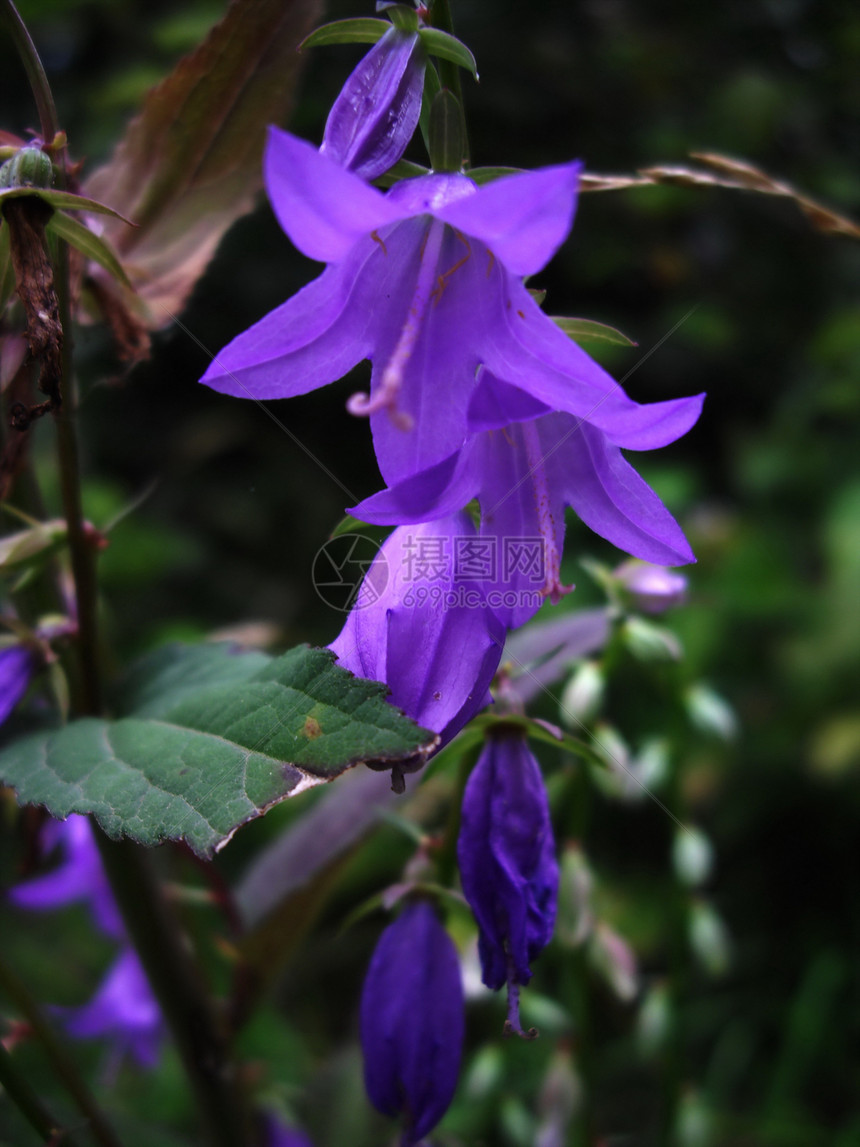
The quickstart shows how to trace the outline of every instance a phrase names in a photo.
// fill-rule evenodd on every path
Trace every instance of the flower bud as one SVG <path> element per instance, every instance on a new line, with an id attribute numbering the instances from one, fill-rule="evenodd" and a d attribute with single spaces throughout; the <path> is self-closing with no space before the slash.
<path id="1" fill-rule="evenodd" d="M 402 1147 L 414 1147 L 443 1117 L 452 1099 L 458 1079 L 464 1031 L 463 997 L 457 951 L 430 904 L 423 900 L 411 902 L 382 935 L 373 954 L 361 997 L 360 1022 L 366 1091 L 375 1107 L 386 1116 L 403 1116 Z"/>
<path id="2" fill-rule="evenodd" d="M 514 731 L 491 738 L 472 772 L 464 792 L 458 858 L 463 890 L 479 926 L 479 951 L 484 983 L 494 991 L 507 983 L 509 1004 L 507 1029 L 522 1034 L 518 1006 L 519 986 L 527 984 L 532 975 L 530 963 L 550 940 L 555 922 L 559 874 L 548 804 L 540 768 L 523 737 Z"/>
<path id="3" fill-rule="evenodd" d="M 712 869 L 714 858 L 713 848 L 707 836 L 698 829 L 690 826 L 684 826 L 677 831 L 673 842 L 672 851 L 673 866 L 679 880 L 690 887 L 695 887 L 707 881 Z"/>
<path id="4" fill-rule="evenodd" d="M 631 595 L 633 605 L 643 612 L 656 614 L 683 603 L 686 597 L 688 582 L 685 576 L 670 568 L 633 559 L 625 562 L 614 571 L 614 576 L 618 583 Z"/>
<path id="5" fill-rule="evenodd" d="M 53 180 L 53 167 L 50 157 L 38 147 L 30 146 L 21 149 L 0 167 L 0 189 L 28 187 L 47 189 L 51 187 Z"/>
<path id="6" fill-rule="evenodd" d="M 571 727 L 578 728 L 581 723 L 591 720 L 599 710 L 605 691 L 605 677 L 601 669 L 595 662 L 589 660 L 583 662 L 577 667 L 564 688 L 561 699 L 561 715 L 563 723 Z"/>
<path id="7" fill-rule="evenodd" d="M 407 32 L 392 26 L 350 74 L 329 115 L 320 150 L 341 165 L 370 181 L 383 174 L 401 158 L 412 137 L 420 115 L 426 56 L 417 31 Z"/>
<path id="8" fill-rule="evenodd" d="M 644 662 L 680 660 L 683 651 L 678 638 L 670 631 L 638 616 L 627 617 L 622 628 L 622 634 L 629 650 L 636 658 Z"/>
<path id="9" fill-rule="evenodd" d="M 26 692 L 35 668 L 35 659 L 32 651 L 23 645 L 16 644 L 0 649 L 0 724 L 5 721 Z"/>

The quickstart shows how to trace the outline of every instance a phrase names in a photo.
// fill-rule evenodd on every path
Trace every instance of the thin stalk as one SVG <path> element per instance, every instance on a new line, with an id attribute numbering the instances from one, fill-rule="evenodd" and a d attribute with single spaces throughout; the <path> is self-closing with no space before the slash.
<path id="1" fill-rule="evenodd" d="M 18 1009 L 39 1042 L 52 1069 L 88 1123 L 93 1139 L 102 1147 L 122 1147 L 120 1142 L 78 1070 L 74 1060 L 57 1037 L 28 988 L 15 972 L 0 957 L 0 988 Z M 52 1123 L 55 1135 L 57 1131 L 56 1123 Z M 61 1141 L 67 1144 L 71 1141 L 67 1138 Z"/>
<path id="2" fill-rule="evenodd" d="M 58 1125 L 27 1081 L 18 1071 L 10 1055 L 0 1042 L 0 1085 L 43 1141 L 47 1144 L 55 1144 L 62 1141 L 67 1147 L 74 1147 L 74 1142 L 67 1132 Z"/>
<path id="3" fill-rule="evenodd" d="M 2 0 L 4 14 L 15 46 L 26 72 L 38 110 L 43 141 L 46 145 L 52 142 L 58 131 L 57 113 L 49 83 L 41 61 L 31 37 L 12 0 Z"/>
<path id="4" fill-rule="evenodd" d="M 470 150 L 459 65 L 440 58 L 438 64 L 441 83 L 455 95 L 461 109 L 461 121 L 463 145 L 463 165 L 468 168 L 470 159 Z M 431 19 L 433 26 L 452 35 L 454 34 L 453 23 L 450 0 L 433 0 Z"/>
<path id="5" fill-rule="evenodd" d="M 218 1024 L 194 960 L 183 941 L 180 928 L 156 881 L 147 852 L 128 841 L 113 841 L 94 825 L 94 833 L 105 869 L 137 953 L 170 1028 L 196 1099 L 201 1118 L 212 1147 L 248 1147 L 243 1108 L 234 1069 L 229 1061 L 226 1036 Z"/>

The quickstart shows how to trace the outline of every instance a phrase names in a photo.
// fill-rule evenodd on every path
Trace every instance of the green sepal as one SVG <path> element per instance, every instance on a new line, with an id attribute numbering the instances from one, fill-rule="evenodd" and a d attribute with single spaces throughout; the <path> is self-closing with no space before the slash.
<path id="1" fill-rule="evenodd" d="M 83 224 L 63 212 L 56 211 L 47 225 L 47 230 L 64 240 L 86 257 L 98 263 L 123 285 L 132 290 L 132 286 L 113 249 L 100 237 Z"/>
<path id="2" fill-rule="evenodd" d="M 299 44 L 297 50 L 302 52 L 305 48 L 336 44 L 361 43 L 375 44 L 392 26 L 390 21 L 368 17 L 339 20 L 323 25 L 315 30 Z"/>
<path id="3" fill-rule="evenodd" d="M 455 37 L 438 28 L 424 28 L 419 31 L 419 35 L 425 49 L 429 54 L 445 60 L 461 67 L 470 72 L 477 82 L 479 79 L 476 62 L 474 56 L 467 46 Z"/>
<path id="4" fill-rule="evenodd" d="M 31 187 L 12 187 L 0 189 L 0 202 L 8 198 L 30 197 L 36 196 L 42 199 L 55 209 L 79 210 L 108 215 L 118 219 L 130 226 L 135 226 L 132 222 L 113 209 L 102 203 L 84 196 L 54 189 L 47 189 Z"/>
<path id="5" fill-rule="evenodd" d="M 462 171 L 464 151 L 463 113 L 459 100 L 449 89 L 441 89 L 434 99 L 430 110 L 429 133 L 429 150 L 433 171 L 439 173 L 450 173 Z"/>
<path id="6" fill-rule="evenodd" d="M 413 8 L 396 2 L 396 0 L 385 0 L 376 4 L 376 9 L 380 12 L 384 11 L 394 25 L 399 31 L 407 33 L 416 33 L 419 29 L 419 20 L 417 11 Z"/>
<path id="7" fill-rule="evenodd" d="M 525 169 L 513 167 L 497 166 L 482 166 L 468 169 L 467 173 L 470 179 L 479 185 L 485 184 L 510 175 L 520 173 Z"/>
<path id="8" fill-rule="evenodd" d="M 578 342 L 599 342 L 624 346 L 638 346 L 636 342 L 613 327 L 593 320 L 555 316 L 551 316 L 553 322 L 568 336 Z"/>

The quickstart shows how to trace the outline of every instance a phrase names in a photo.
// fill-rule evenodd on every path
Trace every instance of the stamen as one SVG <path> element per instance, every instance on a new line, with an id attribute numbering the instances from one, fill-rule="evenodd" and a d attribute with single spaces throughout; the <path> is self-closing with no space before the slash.
<path id="1" fill-rule="evenodd" d="M 383 254 L 387 256 L 387 249 L 384 241 L 375 229 L 370 234 L 370 236 L 375 242 L 379 244 L 382 249 Z"/>
<path id="2" fill-rule="evenodd" d="M 427 308 L 435 293 L 432 287 L 437 277 L 437 267 L 446 225 L 434 220 L 430 225 L 421 248 L 419 269 L 414 293 L 401 334 L 388 362 L 382 372 L 378 388 L 373 395 L 355 394 L 347 401 L 347 409 L 353 415 L 365 417 L 385 408 L 397 429 L 410 430 L 414 424 L 411 415 L 397 410 L 397 401 L 407 366 L 416 345 Z"/>
<path id="3" fill-rule="evenodd" d="M 453 276 L 456 271 L 466 263 L 471 256 L 471 248 L 468 239 L 458 231 L 455 231 L 456 237 L 467 247 L 467 253 L 447 271 L 437 276 L 437 286 L 432 295 L 434 302 L 434 306 L 440 302 L 449 278 Z"/>
<path id="4" fill-rule="evenodd" d="M 573 591 L 574 585 L 565 586 L 561 581 L 560 566 L 561 557 L 557 541 L 556 529 L 552 514 L 547 471 L 536 425 L 533 421 L 521 424 L 530 478 L 535 499 L 540 531 L 544 541 L 547 580 L 541 592 L 551 600 L 554 605 L 560 601 L 561 597 Z"/>

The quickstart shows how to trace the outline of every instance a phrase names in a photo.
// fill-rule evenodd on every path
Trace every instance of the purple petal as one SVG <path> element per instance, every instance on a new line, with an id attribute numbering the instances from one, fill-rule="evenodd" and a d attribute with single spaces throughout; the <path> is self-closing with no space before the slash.
<path id="1" fill-rule="evenodd" d="M 449 1105 L 457 1086 L 464 1030 L 463 997 L 456 949 L 428 903 L 418 901 L 408 904 L 400 916 L 384 931 L 374 952 L 362 992 L 360 1021 L 367 1093 L 376 1108 L 390 1117 L 405 1115 L 404 1147 L 416 1144 L 439 1122 Z"/>
<path id="2" fill-rule="evenodd" d="M 564 483 L 564 497 L 586 525 L 618 547 L 643 560 L 664 565 L 685 564 L 696 560 L 679 526 L 654 492 L 625 460 L 617 446 L 607 441 L 606 436 L 584 423 L 576 427 L 569 440 L 577 448 L 564 450 L 564 471 L 558 475 Z M 555 415 L 553 436 L 557 436 L 566 420 Z"/>
<path id="3" fill-rule="evenodd" d="M 346 257 L 360 239 L 406 215 L 386 196 L 325 154 L 321 154 L 308 142 L 272 126 L 269 133 L 264 160 L 264 174 L 268 196 L 281 226 L 297 248 L 310 258 L 327 263 L 337 263 Z"/>
<path id="4" fill-rule="evenodd" d="M 549 260 L 569 233 L 573 222 L 581 163 L 570 164 L 511 175 L 480 187 L 474 196 L 436 211 L 437 217 L 468 235 L 481 240 L 514 275 L 528 275 L 539 271 Z"/>
<path id="5" fill-rule="evenodd" d="M 490 740 L 482 753 L 464 790 L 458 857 L 463 889 L 480 928 L 479 945 L 484 983 L 496 990 L 507 982 L 526 984 L 531 977 L 530 964 L 550 939 L 554 927 L 558 882 L 558 868 L 547 799 L 539 766 L 523 738 L 515 734 Z"/>
<path id="6" fill-rule="evenodd" d="M 438 463 L 366 499 L 348 511 L 360 520 L 379 525 L 411 524 L 432 521 L 455 513 L 469 503 L 477 494 L 481 486 L 482 474 L 481 468 L 484 452 L 474 438 L 460 450 Z"/>
<path id="7" fill-rule="evenodd" d="M 27 689 L 35 668 L 35 663 L 32 651 L 18 643 L 0 650 L 0 723 L 4 722 L 24 695 Z"/>
<path id="8" fill-rule="evenodd" d="M 320 151 L 364 179 L 371 180 L 384 173 L 400 159 L 411 139 L 419 119 L 426 57 L 417 32 L 407 33 L 392 27 L 361 61 L 348 78 L 329 115 Z"/>
<path id="9" fill-rule="evenodd" d="M 264 1136 L 263 1143 L 264 1147 L 312 1147 L 311 1141 L 304 1133 L 293 1127 L 285 1125 L 279 1117 L 272 1113 L 266 1113 L 263 1118 Z"/>
<path id="10" fill-rule="evenodd" d="M 482 368 L 468 408 L 468 425 L 470 431 L 475 432 L 505 428 L 511 424 L 531 420 L 552 412 L 551 408 L 517 387 L 501 381 Z"/>

